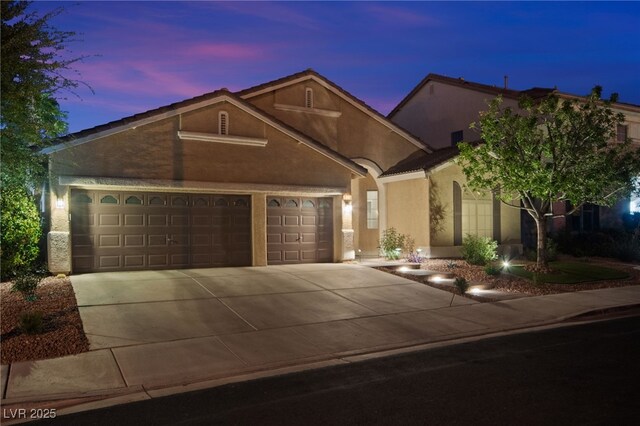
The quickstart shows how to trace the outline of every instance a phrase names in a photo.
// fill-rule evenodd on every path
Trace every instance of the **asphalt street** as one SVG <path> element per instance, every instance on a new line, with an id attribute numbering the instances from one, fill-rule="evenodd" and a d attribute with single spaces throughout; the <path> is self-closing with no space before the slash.
<path id="1" fill-rule="evenodd" d="M 76 425 L 183 425 L 216 424 L 268 425 L 397 425 L 413 424 L 438 425 L 640 425 L 640 367 L 640 315 L 598 322 L 492 338 L 341 366 L 236 384 L 60 417 L 45 424 Z"/>

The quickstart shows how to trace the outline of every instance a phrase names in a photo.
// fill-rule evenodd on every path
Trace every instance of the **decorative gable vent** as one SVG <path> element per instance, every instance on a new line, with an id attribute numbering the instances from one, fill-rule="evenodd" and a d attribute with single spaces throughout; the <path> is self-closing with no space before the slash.
<path id="1" fill-rule="evenodd" d="M 308 108 L 313 108 L 313 89 L 309 88 L 305 88 L 305 107 Z"/>
<path id="2" fill-rule="evenodd" d="M 218 120 L 219 128 L 219 134 L 222 135 L 229 135 L 228 131 L 229 123 L 228 113 L 226 111 L 223 111 L 219 112 L 219 122 Z"/>

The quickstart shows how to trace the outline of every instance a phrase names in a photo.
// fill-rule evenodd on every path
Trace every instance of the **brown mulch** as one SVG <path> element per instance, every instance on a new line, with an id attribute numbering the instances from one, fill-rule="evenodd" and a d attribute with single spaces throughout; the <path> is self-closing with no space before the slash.
<path id="1" fill-rule="evenodd" d="M 634 265 L 621 263 L 611 259 L 595 258 L 589 258 L 587 262 L 615 269 L 623 270 L 629 274 L 630 278 L 622 280 L 612 280 L 588 282 L 575 284 L 535 284 L 528 280 L 505 273 L 495 276 L 487 275 L 482 266 L 471 265 L 463 260 L 430 259 L 422 263 L 422 269 L 437 271 L 448 272 L 464 278 L 471 284 L 487 284 L 494 289 L 505 292 L 516 292 L 534 296 L 587 290 L 635 285 L 640 285 L 640 270 L 634 269 Z M 579 262 L 583 260 L 571 257 L 563 257 L 562 260 Z M 518 264 L 531 263 L 524 261 L 517 261 Z M 448 266 L 453 263 L 457 266 L 452 268 Z"/>
<path id="2" fill-rule="evenodd" d="M 74 292 L 70 280 L 66 278 L 50 277 L 43 279 L 37 290 L 37 300 L 33 302 L 26 301 L 20 293 L 11 291 L 12 283 L 8 282 L 0 284 L 1 343 L 1 365 L 19 361 L 45 359 L 81 353 L 89 350 L 89 343 L 84 333 L 82 322 L 80 317 Z M 44 321 L 44 329 L 42 333 L 31 335 L 22 332 L 20 328 L 20 315 L 26 311 L 38 311 L 42 313 Z"/>

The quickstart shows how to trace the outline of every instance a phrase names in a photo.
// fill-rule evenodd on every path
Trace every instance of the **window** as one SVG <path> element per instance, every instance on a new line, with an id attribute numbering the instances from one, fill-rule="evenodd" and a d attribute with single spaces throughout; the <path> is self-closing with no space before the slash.
<path id="1" fill-rule="evenodd" d="M 306 88 L 305 91 L 305 107 L 309 108 L 313 108 L 313 89 L 309 88 Z"/>
<path id="2" fill-rule="evenodd" d="M 367 229 L 378 229 L 378 191 L 367 191 Z"/>
<path id="3" fill-rule="evenodd" d="M 468 234 L 493 238 L 493 200 L 462 200 L 462 234 L 467 235 Z"/>
<path id="4" fill-rule="evenodd" d="M 118 199 L 110 195 L 105 195 L 107 196 L 102 197 L 100 201 L 101 204 L 118 204 Z"/>
<path id="5" fill-rule="evenodd" d="M 463 141 L 463 130 L 459 130 L 451 133 L 451 146 L 456 146 L 457 144 L 458 143 Z"/>
<path id="6" fill-rule="evenodd" d="M 134 196 L 130 196 L 125 200 L 125 204 L 132 205 L 142 205 L 143 203 L 141 198 Z"/>
<path id="7" fill-rule="evenodd" d="M 627 134 L 628 126 L 619 124 L 617 125 L 616 140 L 618 142 L 625 142 L 627 138 Z"/>
<path id="8" fill-rule="evenodd" d="M 219 134 L 222 135 L 228 135 L 229 123 L 229 119 L 228 114 L 226 111 L 222 111 L 220 112 L 219 113 Z"/>

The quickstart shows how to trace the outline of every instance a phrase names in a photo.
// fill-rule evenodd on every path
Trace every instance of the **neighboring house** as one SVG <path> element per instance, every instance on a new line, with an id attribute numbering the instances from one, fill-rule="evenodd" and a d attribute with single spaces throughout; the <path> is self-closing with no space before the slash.
<path id="1" fill-rule="evenodd" d="M 455 145 L 461 141 L 476 142 L 481 138 L 477 131 L 469 128 L 471 122 L 478 121 L 479 112 L 487 109 L 489 101 L 499 95 L 503 97 L 503 105 L 517 110 L 518 100 L 524 94 L 535 100 L 554 93 L 561 98 L 574 99 L 579 97 L 548 88 L 533 88 L 526 90 L 515 90 L 505 87 L 492 86 L 430 73 L 400 102 L 388 116 L 389 119 L 421 138 L 428 141 L 437 150 L 432 154 L 407 161 L 386 172 L 400 175 L 420 170 L 429 174 L 432 182 L 438 188 L 440 201 L 445 207 L 442 232 L 431 236 L 432 253 L 442 252 L 437 247 L 459 246 L 463 235 L 473 233 L 491 236 L 502 244 L 513 244 L 521 240 L 519 219 L 522 215 L 523 229 L 522 238 L 527 245 L 535 244 L 535 226 L 531 226 L 529 215 L 505 206 L 499 207 L 495 200 L 466 191 L 464 187 L 465 178 L 460 168 L 452 162 L 458 153 Z M 639 200 L 624 200 L 611 210 L 588 205 L 578 214 L 569 218 L 555 219 L 551 225 L 553 231 L 558 231 L 568 226 L 570 230 L 592 230 L 597 228 L 618 226 L 623 213 Z M 615 103 L 612 108 L 625 114 L 626 122 L 619 128 L 618 138 L 629 137 L 633 143 L 640 143 L 640 106 L 621 103 Z"/>
<path id="2" fill-rule="evenodd" d="M 331 262 L 353 259 L 357 253 L 375 256 L 381 231 L 392 226 L 415 237 L 417 246 L 429 247 L 429 182 L 422 174 L 399 181 L 382 177 L 383 173 L 409 156 L 429 155 L 433 149 L 313 70 L 306 71 L 235 93 L 224 89 L 65 136 L 59 143 L 43 151 L 49 156 L 51 225 L 48 236 L 49 268 L 54 273 L 209 267 L 235 265 L 265 265 L 306 262 Z"/>

